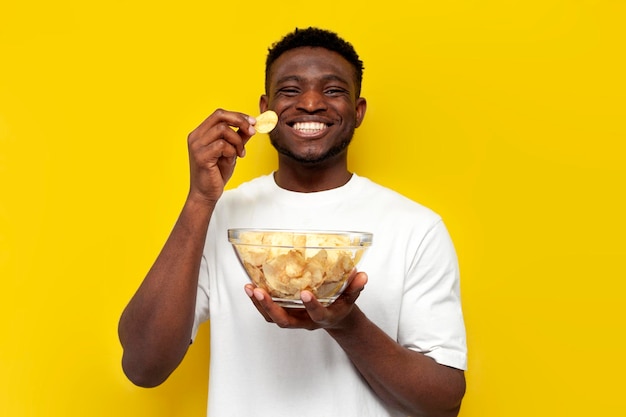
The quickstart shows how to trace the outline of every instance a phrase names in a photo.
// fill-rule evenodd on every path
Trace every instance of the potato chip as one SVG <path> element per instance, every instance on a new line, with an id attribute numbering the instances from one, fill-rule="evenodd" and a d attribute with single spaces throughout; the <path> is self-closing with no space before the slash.
<path id="1" fill-rule="evenodd" d="M 275 127 L 278 121 L 278 116 L 273 110 L 269 110 L 264 112 L 255 118 L 256 120 L 255 128 L 257 132 L 262 133 L 268 133 L 272 131 Z"/>

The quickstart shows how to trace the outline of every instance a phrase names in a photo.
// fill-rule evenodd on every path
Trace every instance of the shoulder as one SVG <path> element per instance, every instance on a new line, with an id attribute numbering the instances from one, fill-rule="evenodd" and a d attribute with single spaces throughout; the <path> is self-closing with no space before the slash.
<path id="1" fill-rule="evenodd" d="M 225 190 L 220 200 L 220 201 L 225 203 L 230 201 L 245 200 L 251 200 L 255 199 L 257 195 L 261 195 L 270 193 L 272 189 L 273 179 L 272 174 L 263 175 L 242 183 L 235 187 Z"/>
<path id="2" fill-rule="evenodd" d="M 356 178 L 358 193 L 366 199 L 368 205 L 372 206 L 385 213 L 396 216 L 408 216 L 412 218 L 417 218 L 432 224 L 442 221 L 440 215 L 428 207 L 386 186 L 377 183 L 365 177 L 356 176 Z"/>

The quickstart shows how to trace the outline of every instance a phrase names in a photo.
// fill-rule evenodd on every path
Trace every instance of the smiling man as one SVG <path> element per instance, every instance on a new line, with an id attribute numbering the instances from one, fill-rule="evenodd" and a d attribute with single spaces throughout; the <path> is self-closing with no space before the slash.
<path id="1" fill-rule="evenodd" d="M 330 31 L 312 28 L 292 32 L 270 48 L 266 64 L 266 92 L 260 99 L 260 111 L 271 109 L 278 114 L 278 125 L 269 135 L 279 157 L 276 171 L 225 192 L 224 187 L 234 170 L 236 159 L 245 155 L 245 144 L 255 132 L 253 116 L 218 109 L 188 136 L 191 178 L 189 194 L 177 222 L 156 261 L 122 315 L 118 332 L 124 349 L 122 364 L 127 375 L 135 384 L 148 387 L 162 383 L 181 362 L 201 323 L 211 321 L 211 361 L 208 412 L 210 416 L 457 416 L 465 390 L 466 351 L 456 252 L 441 218 L 427 208 L 350 171 L 347 162 L 349 143 L 366 114 L 366 100 L 360 96 L 363 64 L 351 45 Z M 303 309 L 284 308 L 274 303 L 267 292 L 250 284 L 226 237 L 226 229 L 239 227 L 341 230 L 360 230 L 374 233 L 374 243 L 343 295 L 329 307 L 323 307 L 309 291 L 302 291 Z"/>

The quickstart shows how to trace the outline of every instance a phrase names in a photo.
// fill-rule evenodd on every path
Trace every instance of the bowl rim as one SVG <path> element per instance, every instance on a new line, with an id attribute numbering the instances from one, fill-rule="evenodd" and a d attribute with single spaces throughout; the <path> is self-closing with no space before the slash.
<path id="1" fill-rule="evenodd" d="M 295 229 L 273 228 L 262 228 L 243 227 L 239 228 L 231 228 L 227 229 L 228 241 L 233 244 L 240 245 L 263 247 L 286 248 L 315 248 L 319 249 L 323 248 L 328 249 L 357 248 L 364 248 L 372 245 L 373 239 L 373 233 L 369 232 L 342 230 L 320 229 Z M 343 236 L 355 236 L 360 238 L 359 244 L 355 245 L 341 246 L 305 246 L 283 245 L 277 245 L 253 243 L 239 243 L 233 234 L 241 232 L 276 233 L 288 233 L 294 235 L 321 234 Z"/>

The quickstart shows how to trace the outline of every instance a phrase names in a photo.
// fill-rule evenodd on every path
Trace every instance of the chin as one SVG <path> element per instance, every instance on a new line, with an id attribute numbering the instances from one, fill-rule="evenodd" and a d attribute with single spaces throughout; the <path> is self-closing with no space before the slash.
<path id="1" fill-rule="evenodd" d="M 351 138 L 343 141 L 337 145 L 325 150 L 319 150 L 313 151 L 313 150 L 298 152 L 280 144 L 270 136 L 271 143 L 280 155 L 287 157 L 293 160 L 304 164 L 313 165 L 328 161 L 346 152 L 347 149 L 351 141 Z"/>

